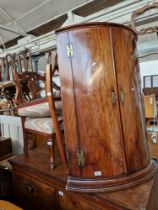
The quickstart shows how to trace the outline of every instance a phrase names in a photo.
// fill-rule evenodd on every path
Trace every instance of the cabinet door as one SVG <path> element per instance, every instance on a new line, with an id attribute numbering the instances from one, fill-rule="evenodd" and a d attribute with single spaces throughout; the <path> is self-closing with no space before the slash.
<path id="1" fill-rule="evenodd" d="M 59 48 L 65 49 L 66 47 L 64 43 L 65 39 L 62 35 L 58 35 L 59 51 L 59 64 L 61 79 L 64 118 L 66 142 L 71 156 L 69 160 L 70 175 L 74 176 L 78 175 L 85 178 L 108 177 L 123 174 L 125 170 L 124 155 L 122 144 L 121 125 L 117 98 L 116 91 L 117 93 L 115 74 L 113 70 L 113 65 L 110 35 L 110 30 L 106 27 L 88 27 L 86 28 L 79 28 L 68 32 L 69 43 L 73 52 L 71 60 L 69 58 L 65 59 L 65 52 Z M 79 155 L 79 152 L 83 154 L 83 161 L 81 165 L 78 164 L 77 159 L 77 152 Z"/>
<path id="2" fill-rule="evenodd" d="M 72 174 L 72 170 L 75 177 L 76 176 L 80 176 L 80 173 L 78 169 L 77 162 L 77 157 L 76 152 L 78 145 L 77 129 L 76 114 L 74 96 L 74 91 L 72 73 L 71 69 L 72 67 L 71 58 L 68 58 L 67 51 L 67 49 L 69 45 L 69 41 L 67 33 L 62 33 L 57 36 L 58 48 L 58 61 L 60 76 L 61 89 L 62 99 L 62 104 L 64 123 L 64 130 L 66 145 L 67 157 L 67 161 L 69 165 L 69 173 Z"/>
<path id="3" fill-rule="evenodd" d="M 136 171 L 145 167 L 149 164 L 149 158 L 146 140 L 144 118 L 144 113 L 141 92 L 140 81 L 139 68 L 137 56 L 136 51 L 136 42 L 134 34 L 129 31 L 116 28 L 112 30 L 113 37 L 114 55 L 114 59 L 117 79 L 118 87 L 118 92 L 120 105 L 122 125 L 124 141 L 126 160 L 127 167 L 128 173 Z"/>

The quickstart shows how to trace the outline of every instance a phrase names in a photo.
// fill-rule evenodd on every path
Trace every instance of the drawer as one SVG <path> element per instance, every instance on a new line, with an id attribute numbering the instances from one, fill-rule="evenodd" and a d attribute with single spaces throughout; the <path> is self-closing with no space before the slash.
<path id="1" fill-rule="evenodd" d="M 69 194 L 65 193 L 62 191 L 57 191 L 58 208 L 62 210 L 102 210 L 102 208 L 97 207 L 86 201 L 80 200 L 76 195 L 74 198 L 73 193 L 73 192 Z"/>
<path id="2" fill-rule="evenodd" d="M 16 200 L 20 201 L 23 206 L 29 208 L 29 210 L 33 209 L 44 210 L 42 209 L 48 210 L 52 210 L 56 209 L 55 194 L 55 188 L 51 187 L 46 184 L 27 175 L 19 173 L 14 173 L 13 176 L 13 193 Z"/>

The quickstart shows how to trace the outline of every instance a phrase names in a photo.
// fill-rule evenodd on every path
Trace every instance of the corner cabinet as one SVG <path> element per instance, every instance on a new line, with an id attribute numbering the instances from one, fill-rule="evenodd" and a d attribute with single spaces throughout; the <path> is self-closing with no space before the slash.
<path id="1" fill-rule="evenodd" d="M 122 25 L 106 23 L 88 23 L 81 25 L 76 25 L 62 29 L 60 29 L 56 32 L 57 36 L 58 62 L 61 81 L 61 85 L 63 108 L 64 125 L 66 142 L 69 173 L 67 184 L 67 189 L 85 192 L 93 192 L 110 191 L 122 189 L 132 186 L 151 178 L 156 173 L 156 164 L 150 160 L 146 140 L 143 105 L 140 87 L 140 80 L 138 60 L 136 50 L 136 35 L 132 30 Z"/>

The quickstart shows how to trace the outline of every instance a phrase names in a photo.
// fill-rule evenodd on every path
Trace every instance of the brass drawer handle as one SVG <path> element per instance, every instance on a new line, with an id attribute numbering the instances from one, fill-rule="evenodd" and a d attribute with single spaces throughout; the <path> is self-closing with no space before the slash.
<path id="1" fill-rule="evenodd" d="M 115 92 L 113 90 L 111 93 L 112 104 L 116 104 L 116 98 L 117 100 Z"/>
<path id="2" fill-rule="evenodd" d="M 72 58 L 73 56 L 73 45 L 71 44 L 67 44 L 67 56 L 68 58 Z"/>
<path id="3" fill-rule="evenodd" d="M 122 103 L 122 105 L 125 101 L 125 96 L 123 91 L 121 91 L 120 94 L 120 99 Z"/>
<path id="4" fill-rule="evenodd" d="M 27 184 L 26 187 L 27 192 L 31 194 L 33 194 L 35 190 L 35 189 L 32 184 Z"/>

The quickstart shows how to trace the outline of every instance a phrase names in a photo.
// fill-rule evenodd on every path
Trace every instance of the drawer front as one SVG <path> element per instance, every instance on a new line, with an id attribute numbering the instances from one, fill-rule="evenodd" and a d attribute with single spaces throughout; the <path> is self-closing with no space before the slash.
<path id="1" fill-rule="evenodd" d="M 19 200 L 21 200 L 24 204 L 25 205 L 29 206 L 29 209 L 41 209 L 43 210 L 43 208 L 47 210 L 47 209 L 50 210 L 56 209 L 55 194 L 55 189 L 40 181 L 27 175 L 15 173 L 13 175 L 13 181 L 14 197 Z"/>
<path id="2" fill-rule="evenodd" d="M 69 193 L 69 195 L 65 193 L 62 191 L 57 191 L 58 207 L 59 209 L 64 210 L 102 210 L 102 208 L 97 207 L 91 204 L 86 201 L 81 200 L 75 196 L 74 198 L 73 196 L 73 192 L 71 196 Z"/>

